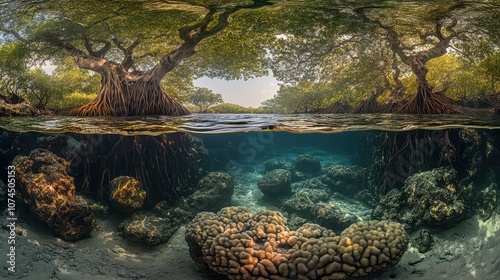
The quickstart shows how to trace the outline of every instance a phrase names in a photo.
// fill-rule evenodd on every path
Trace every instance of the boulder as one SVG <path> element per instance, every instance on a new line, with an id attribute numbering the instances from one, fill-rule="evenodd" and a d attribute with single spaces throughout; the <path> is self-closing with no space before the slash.
<path id="1" fill-rule="evenodd" d="M 291 170 L 293 169 L 293 167 L 291 163 L 283 159 L 272 159 L 265 161 L 264 166 L 265 173 L 267 173 L 276 169 L 280 169 Z"/>
<path id="2" fill-rule="evenodd" d="M 198 190 L 186 198 L 181 202 L 182 208 L 195 213 L 203 211 L 211 211 L 216 212 L 224 207 L 230 206 L 231 202 L 231 198 L 234 192 L 234 180 L 229 174 L 221 172 L 210 172 L 198 182 Z"/>
<path id="3" fill-rule="evenodd" d="M 362 175 L 362 170 L 356 167 L 343 165 L 333 165 L 328 168 L 325 179 L 326 179 L 327 183 L 331 187 L 333 191 L 338 192 L 345 195 L 350 197 L 354 197 L 363 187 L 365 180 Z"/>
<path id="4" fill-rule="evenodd" d="M 180 226 L 188 221 L 190 217 L 188 212 L 177 207 L 170 207 L 165 201 L 157 203 L 152 211 L 140 211 L 127 218 L 118 225 L 118 231 L 123 234 L 124 237 L 132 241 L 145 243 L 151 246 L 155 246 L 168 241 L 173 234 L 178 230 Z"/>
<path id="5" fill-rule="evenodd" d="M 403 190 L 406 197 L 408 205 L 414 210 L 423 223 L 433 226 L 448 225 L 459 220 L 464 216 L 466 208 L 465 203 L 460 196 L 461 190 L 458 184 L 458 175 L 457 171 L 450 167 L 442 167 L 415 174 L 407 178 Z"/>
<path id="6" fill-rule="evenodd" d="M 310 174 L 316 174 L 320 172 L 321 172 L 321 164 L 319 160 L 315 157 L 311 155 L 307 154 L 303 154 L 298 157 L 295 161 L 295 170 L 299 172 Z"/>
<path id="7" fill-rule="evenodd" d="M 50 229 L 57 235 L 66 240 L 77 240 L 89 236 L 94 229 L 95 225 L 95 219 L 89 206 L 83 198 L 75 194 L 74 180 L 67 172 L 70 163 L 49 151 L 44 149 L 36 149 L 31 152 L 29 156 L 18 156 L 14 159 L 13 164 L 16 168 L 16 180 L 19 184 L 19 189 L 22 199 L 30 208 L 37 218 L 49 226 Z"/>
<path id="8" fill-rule="evenodd" d="M 138 211 L 143 207 L 146 196 L 146 192 L 143 188 L 141 183 L 136 179 L 132 177 L 128 176 L 120 176 L 110 181 L 110 202 L 112 209 L 125 214 L 131 214 Z"/>
<path id="9" fill-rule="evenodd" d="M 343 230 L 353 222 L 357 220 L 355 218 L 347 213 L 340 207 L 330 200 L 330 196 L 323 190 L 311 189 L 301 189 L 294 194 L 291 198 L 283 202 L 283 210 L 291 214 L 295 214 L 305 219 L 309 222 L 316 223 L 324 227 L 334 230 Z"/>
<path id="10" fill-rule="evenodd" d="M 258 183 L 258 187 L 264 195 L 266 197 L 272 198 L 278 196 L 283 196 L 291 194 L 291 175 L 290 171 L 283 169 L 276 169 L 263 176 L 263 177 Z"/>

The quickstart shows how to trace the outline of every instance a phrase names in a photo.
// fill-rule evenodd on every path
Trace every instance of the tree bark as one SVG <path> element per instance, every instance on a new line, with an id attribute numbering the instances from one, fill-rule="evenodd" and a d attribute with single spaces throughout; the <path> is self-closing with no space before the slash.
<path id="1" fill-rule="evenodd" d="M 75 107 L 66 109 L 60 112 L 62 115 L 87 116 L 132 116 L 155 115 L 185 115 L 191 112 L 168 95 L 163 88 L 160 81 L 145 79 L 145 75 L 137 76 L 131 75 L 119 64 L 109 62 L 99 70 L 102 77 L 101 84 L 101 89 L 97 97 L 89 103 Z"/>

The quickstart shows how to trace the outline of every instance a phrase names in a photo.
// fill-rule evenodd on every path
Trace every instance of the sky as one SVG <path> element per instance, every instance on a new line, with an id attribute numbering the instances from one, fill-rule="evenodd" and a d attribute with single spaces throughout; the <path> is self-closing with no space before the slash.
<path id="1" fill-rule="evenodd" d="M 221 94 L 225 103 L 231 103 L 247 107 L 253 107 L 255 108 L 261 106 L 262 102 L 273 97 L 279 88 L 278 81 L 272 76 L 265 76 L 244 81 L 244 80 L 227 81 L 219 79 L 201 78 L 194 81 L 194 85 L 198 87 L 204 87 L 209 89 L 216 93 Z"/>

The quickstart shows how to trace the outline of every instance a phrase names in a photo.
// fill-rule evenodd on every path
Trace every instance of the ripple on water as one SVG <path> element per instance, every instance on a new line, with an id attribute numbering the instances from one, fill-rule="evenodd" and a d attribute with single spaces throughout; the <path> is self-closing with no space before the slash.
<path id="1" fill-rule="evenodd" d="M 180 117 L 156 116 L 134 117 L 91 117 L 85 118 L 58 116 L 21 117 L 6 117 L 0 118 L 0 128 L 10 131 L 19 132 L 64 133 L 68 132 L 82 134 L 154 135 L 169 133 L 181 132 L 211 134 L 252 132 L 261 131 L 284 131 L 298 133 L 332 133 L 348 131 L 378 130 L 387 131 L 406 131 L 419 129 L 438 130 L 453 128 L 467 128 L 500 129 L 500 117 L 491 115 L 417 115 L 373 114 L 298 114 L 290 115 L 268 114 L 194 114 Z"/>

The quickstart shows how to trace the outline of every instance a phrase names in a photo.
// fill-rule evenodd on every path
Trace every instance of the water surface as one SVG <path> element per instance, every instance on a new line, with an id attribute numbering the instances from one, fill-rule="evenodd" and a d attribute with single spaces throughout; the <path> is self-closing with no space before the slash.
<path id="1" fill-rule="evenodd" d="M 134 117 L 119 118 L 107 117 L 80 118 L 76 117 L 52 116 L 26 117 L 6 117 L 0 119 L 0 128 L 16 132 L 64 133 L 68 132 L 82 134 L 151 135 L 155 136 L 167 133 L 182 132 L 212 134 L 252 132 L 259 131 L 282 131 L 298 133 L 333 133 L 349 131 L 364 131 L 368 130 L 391 131 L 408 131 L 420 129 L 427 130 L 440 130 L 454 128 L 500 129 L 500 117 L 491 115 L 412 115 L 390 114 L 295 114 L 291 115 L 269 114 L 194 114 L 180 117 L 158 116 Z"/>

